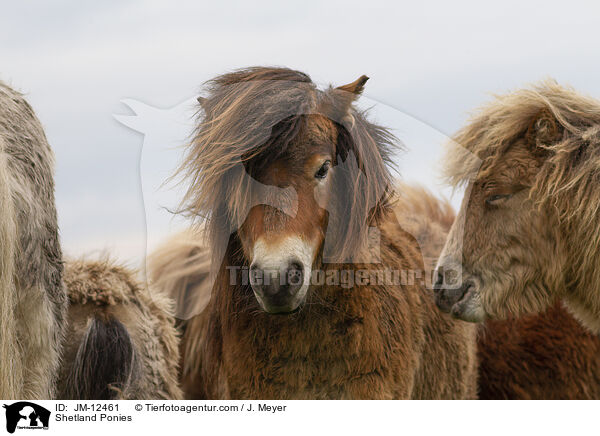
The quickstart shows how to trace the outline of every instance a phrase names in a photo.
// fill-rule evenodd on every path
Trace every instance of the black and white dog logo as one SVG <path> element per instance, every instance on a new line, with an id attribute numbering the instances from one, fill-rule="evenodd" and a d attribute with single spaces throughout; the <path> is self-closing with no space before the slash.
<path id="1" fill-rule="evenodd" d="M 50 416 L 51 412 L 43 407 L 31 402 L 22 401 L 7 405 L 2 405 L 6 410 L 6 428 L 9 433 L 14 433 L 16 429 L 48 429 Z"/>

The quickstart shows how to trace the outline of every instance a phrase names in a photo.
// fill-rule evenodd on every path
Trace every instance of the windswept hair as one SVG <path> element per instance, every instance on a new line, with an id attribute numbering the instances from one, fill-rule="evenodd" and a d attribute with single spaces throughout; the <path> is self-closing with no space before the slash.
<path id="1" fill-rule="evenodd" d="M 551 173 L 540 174 L 540 183 L 543 178 L 551 189 L 546 194 L 557 193 L 573 186 L 571 178 L 581 179 L 584 173 L 593 169 L 595 165 L 588 165 L 600 157 L 600 151 L 598 131 L 600 123 L 600 101 L 581 95 L 571 88 L 564 87 L 552 80 L 546 80 L 530 88 L 499 96 L 493 101 L 479 109 L 466 125 L 453 136 L 444 159 L 444 175 L 451 185 L 458 186 L 470 180 L 480 170 L 490 166 L 500 159 L 514 142 L 521 138 L 529 140 L 534 146 L 531 151 L 544 154 L 549 164 L 545 168 L 552 169 Z"/>
<path id="2" fill-rule="evenodd" d="M 453 145 L 446 155 L 445 175 L 451 184 L 457 185 L 475 175 L 479 166 L 484 170 L 502 158 L 511 145 L 518 139 L 523 138 L 531 145 L 532 155 L 542 159 L 543 163 L 536 178 L 532 195 L 541 205 L 550 202 L 561 211 L 562 218 L 585 215 L 589 219 L 595 219 L 600 205 L 600 171 L 600 101 L 581 95 L 571 88 L 562 87 L 554 81 L 548 80 L 530 88 L 521 90 L 502 96 L 481 109 L 471 121 L 453 137 Z"/>
<path id="3" fill-rule="evenodd" d="M 251 67 L 219 76 L 207 82 L 204 90 L 207 97 L 199 99 L 201 107 L 197 129 L 177 173 L 187 184 L 188 188 L 181 204 L 181 212 L 195 218 L 204 218 L 214 260 L 221 261 L 223 253 L 216 248 L 227 246 L 228 237 L 243 223 L 251 206 L 250 202 L 264 186 L 259 183 L 261 166 L 288 152 L 294 140 L 306 125 L 309 115 L 324 115 L 338 125 L 338 161 L 345 161 L 351 155 L 357 160 L 357 171 L 348 170 L 346 175 L 350 192 L 361 194 L 349 197 L 343 204 L 348 210 L 342 215 L 350 218 L 331 228 L 340 233 L 336 239 L 340 252 L 349 252 L 356 248 L 349 235 L 360 235 L 358 230 L 381 213 L 389 195 L 390 177 L 390 149 L 397 141 L 388 131 L 367 121 L 365 115 L 351 106 L 356 95 L 339 88 L 330 88 L 324 91 L 318 90 L 307 74 L 284 68 Z"/>

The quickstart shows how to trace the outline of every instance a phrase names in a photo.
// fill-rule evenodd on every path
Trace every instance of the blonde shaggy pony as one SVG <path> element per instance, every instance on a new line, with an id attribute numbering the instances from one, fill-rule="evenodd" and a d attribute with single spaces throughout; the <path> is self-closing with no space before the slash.
<path id="1" fill-rule="evenodd" d="M 600 329 L 600 102 L 549 80 L 536 86 L 499 97 L 478 112 L 468 125 L 455 134 L 453 145 L 445 158 L 447 178 L 453 185 L 467 184 L 467 194 L 440 260 L 440 283 L 444 281 L 444 269 L 462 268 L 462 283 L 453 288 L 440 286 L 438 300 L 440 307 L 464 319 L 477 321 L 489 316 L 498 318 L 541 311 L 562 298 L 576 317 L 596 334 Z"/>
<path id="2" fill-rule="evenodd" d="M 58 368 L 67 300 L 62 280 L 62 262 L 54 197 L 53 165 L 54 158 L 42 128 L 29 105 L 20 94 L 0 82 L 0 199 L 2 210 L 0 217 L 0 338 L 0 399 L 48 399 L 54 397 L 55 377 Z"/>
<path id="3" fill-rule="evenodd" d="M 488 320 L 479 326 L 477 337 L 478 373 L 478 399 L 600 399 L 600 336 L 592 334 L 579 324 L 561 304 L 557 303 L 544 312 L 511 320 Z M 419 243 L 424 257 L 426 273 L 431 272 L 443 247 L 448 233 L 454 222 L 455 214 L 448 201 L 438 199 L 425 189 L 417 186 L 400 185 L 397 190 L 399 198 L 393 207 L 403 228 L 415 237 Z"/>

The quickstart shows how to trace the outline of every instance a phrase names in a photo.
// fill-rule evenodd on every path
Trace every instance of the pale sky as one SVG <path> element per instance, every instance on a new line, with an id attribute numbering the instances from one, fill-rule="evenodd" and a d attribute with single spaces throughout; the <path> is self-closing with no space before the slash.
<path id="1" fill-rule="evenodd" d="M 398 158 L 403 177 L 441 191 L 434 168 L 442 140 L 463 125 L 469 112 L 489 99 L 491 93 L 505 92 L 550 77 L 600 99 L 600 5 L 596 2 L 569 1 L 554 5 L 550 2 L 503 1 L 491 6 L 479 1 L 427 2 L 332 1 L 272 2 L 258 0 L 251 2 L 66 1 L 44 2 L 23 1 L 4 4 L 0 20 L 0 78 L 25 94 L 41 119 L 56 156 L 57 205 L 64 251 L 70 255 L 106 252 L 135 265 L 144 257 L 147 238 L 152 246 L 173 230 L 156 223 L 166 221 L 159 205 L 143 205 L 141 174 L 145 172 L 157 180 L 168 172 L 171 161 L 147 158 L 139 170 L 144 137 L 119 123 L 112 114 L 132 114 L 121 101 L 126 99 L 177 112 L 177 118 L 165 123 L 165 137 L 187 133 L 189 119 L 178 106 L 196 96 L 203 82 L 228 70 L 253 65 L 280 65 L 302 70 L 320 84 L 345 84 L 364 74 L 370 76 L 361 105 L 373 106 L 377 120 L 392 127 L 409 151 Z M 172 160 L 180 151 L 170 148 Z M 159 116 L 155 129 L 164 128 Z"/>

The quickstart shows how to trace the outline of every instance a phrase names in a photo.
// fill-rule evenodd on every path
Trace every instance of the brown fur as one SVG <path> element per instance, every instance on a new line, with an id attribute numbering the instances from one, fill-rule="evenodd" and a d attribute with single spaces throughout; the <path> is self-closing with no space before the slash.
<path id="1" fill-rule="evenodd" d="M 598 167 L 600 160 L 600 103 L 553 82 L 546 82 L 538 86 L 502 96 L 484 108 L 454 138 L 455 143 L 465 148 L 452 147 L 446 159 L 448 179 L 455 184 L 468 181 L 467 193 L 456 224 L 451 231 L 440 265 L 462 264 L 464 278 L 477 284 L 459 305 L 454 300 L 456 315 L 466 319 L 479 320 L 486 316 L 498 317 L 543 311 L 560 297 L 582 323 L 595 332 L 600 332 L 600 213 L 600 181 Z M 503 195 L 491 205 L 486 202 L 498 195 Z"/>
<path id="2" fill-rule="evenodd" d="M 65 282 L 69 292 L 70 304 L 68 318 L 67 338 L 65 342 L 63 362 L 60 373 L 58 399 L 178 399 L 182 397 L 177 381 L 178 369 L 178 339 L 173 323 L 171 302 L 157 290 L 150 291 L 136 280 L 133 272 L 107 261 L 68 261 L 65 268 Z"/>
<path id="3" fill-rule="evenodd" d="M 201 280 L 190 280 L 187 273 L 189 264 L 183 254 L 191 252 L 187 249 L 193 245 L 203 247 L 200 239 L 189 239 L 185 242 L 181 234 L 163 245 L 172 255 L 180 248 L 182 256 L 163 257 L 160 250 L 155 252 L 149 270 L 157 287 L 161 286 L 159 271 L 170 275 L 170 280 L 164 284 L 170 283 L 172 288 L 177 295 L 183 292 L 188 296 L 195 295 L 205 295 L 199 299 L 203 301 L 210 297 L 210 290 L 202 280 L 208 277 L 208 267 L 206 261 L 198 263 L 198 269 L 193 274 Z M 186 323 L 186 329 L 182 345 L 188 357 L 184 361 L 184 373 L 183 386 L 189 398 L 212 396 L 203 390 L 205 383 L 201 384 L 189 376 L 197 376 L 197 365 L 204 364 L 202 348 L 207 334 L 194 330 L 202 322 L 203 314 Z M 438 336 L 444 336 L 448 325 L 446 319 L 438 319 L 434 316 L 424 331 L 425 335 L 421 337 L 424 353 L 422 359 L 426 361 L 446 354 L 447 348 L 453 348 L 463 342 L 463 333 L 459 331 L 441 344 Z M 435 372 L 449 363 L 440 359 L 438 369 L 430 367 L 433 372 L 420 371 L 416 382 L 414 397 L 429 397 L 432 391 L 440 390 L 440 381 L 435 376 Z M 321 328 L 334 329 L 342 329 L 338 334 L 353 325 L 347 315 L 330 319 L 320 319 L 326 316 L 331 318 L 330 310 L 321 309 L 318 313 L 318 323 L 307 331 L 301 338 L 317 335 Z M 278 385 L 271 386 L 260 386 L 263 391 L 259 394 L 254 394 L 255 397 L 266 398 L 275 397 L 298 398 L 298 392 L 294 392 L 293 387 L 288 387 L 283 393 Z M 306 392 L 300 397 L 309 398 L 343 397 L 356 398 L 378 398 L 382 394 L 375 391 L 355 394 L 340 392 L 336 395 Z M 475 375 L 473 370 L 467 370 L 469 377 L 464 379 L 461 396 L 475 398 Z M 311 369 L 314 382 L 321 380 L 327 375 L 327 371 L 324 367 Z M 449 386 L 441 396 L 449 398 L 454 398 L 456 393 Z M 462 345 L 457 349 L 469 356 L 473 351 L 470 347 Z M 322 344 L 321 353 L 327 353 L 330 348 L 327 344 Z M 224 391 L 213 396 L 219 397 L 230 396 L 228 392 Z M 198 238 L 198 234 L 185 232 L 185 235 Z M 473 368 L 474 361 L 467 361 L 467 368 Z M 434 314 L 438 314 L 433 306 L 427 306 Z M 299 339 L 280 339 L 283 343 Z M 455 366 L 455 371 L 463 372 Z M 363 365 L 373 364 L 367 361 Z M 199 252 L 206 254 L 206 249 Z M 310 310 L 316 312 L 312 305 Z M 295 371 L 290 368 L 290 374 Z M 325 374 L 318 374 L 321 370 Z M 313 303 L 319 305 L 320 301 Z M 271 369 L 266 367 L 266 372 Z M 464 334 L 468 334 L 468 328 Z"/>
<path id="4" fill-rule="evenodd" d="M 600 337 L 589 332 L 576 321 L 561 304 L 557 303 L 542 313 L 509 320 L 487 320 L 478 333 L 479 383 L 479 399 L 600 399 Z"/>
<path id="5" fill-rule="evenodd" d="M 393 137 L 385 130 L 368 122 L 365 117 L 350 106 L 355 97 L 345 95 L 363 87 L 365 78 L 345 88 L 319 91 L 305 74 L 285 69 L 253 68 L 221 76 L 210 82 L 208 98 L 201 100 L 204 116 L 187 154 L 181 171 L 190 185 L 184 201 L 184 210 L 205 217 L 216 280 L 207 308 L 187 322 L 182 344 L 183 371 L 182 384 L 188 398 L 470 398 L 475 396 L 474 329 L 467 324 L 453 320 L 435 310 L 431 294 L 419 284 L 356 286 L 349 290 L 336 285 L 311 286 L 303 309 L 294 314 L 279 317 L 262 311 L 247 284 L 229 285 L 228 265 L 247 266 L 247 243 L 257 237 L 257 223 L 265 222 L 268 230 L 288 228 L 305 233 L 329 222 L 334 253 L 343 261 L 366 249 L 365 224 L 379 226 L 382 264 L 315 264 L 328 271 L 344 269 L 374 271 L 386 267 L 408 271 L 424 270 L 417 242 L 399 227 L 389 208 L 391 174 L 386 166 Z M 282 180 L 268 179 L 277 165 L 300 161 L 318 145 L 334 148 L 333 166 L 347 164 L 355 157 L 358 165 L 338 173 L 338 181 L 351 188 L 347 198 L 329 196 L 328 215 L 311 203 L 310 178 L 296 174 L 305 164 L 278 173 Z M 292 174 L 298 205 L 298 215 L 292 220 L 262 207 L 248 205 L 255 187 L 243 168 L 267 185 L 286 186 Z M 331 213 L 350 206 L 350 214 Z M 315 235 L 323 244 L 324 231 Z"/>

